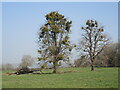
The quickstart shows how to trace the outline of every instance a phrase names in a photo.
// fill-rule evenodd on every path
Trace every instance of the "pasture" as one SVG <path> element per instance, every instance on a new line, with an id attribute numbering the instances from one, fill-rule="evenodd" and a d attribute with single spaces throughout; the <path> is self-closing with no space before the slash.
<path id="1" fill-rule="evenodd" d="M 10 72 L 14 72 L 12 71 L 3 71 L 2 76 L 2 88 L 118 88 L 118 68 L 95 68 L 95 71 L 90 71 L 90 68 L 74 68 L 70 67 L 72 68 L 60 68 L 57 70 L 61 73 L 53 74 L 33 74 L 15 75 L 8 75 L 5 73 Z M 47 70 L 43 72 L 51 72 L 51 70 Z M 61 72 L 66 72 L 67 73 L 63 73 Z"/>

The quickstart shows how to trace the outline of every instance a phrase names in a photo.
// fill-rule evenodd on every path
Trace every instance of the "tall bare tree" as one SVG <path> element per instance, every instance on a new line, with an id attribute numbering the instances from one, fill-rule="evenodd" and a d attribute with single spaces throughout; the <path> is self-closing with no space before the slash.
<path id="1" fill-rule="evenodd" d="M 95 70 L 94 69 L 94 62 L 95 58 L 99 55 L 104 48 L 106 48 L 106 47 L 109 43 L 109 39 L 107 37 L 103 32 L 104 32 L 104 27 L 102 25 L 98 24 L 99 23 L 95 20 L 87 20 L 86 25 L 86 26 L 81 28 L 84 32 L 82 35 L 82 39 L 81 43 L 82 47 L 81 49 L 82 49 L 84 53 L 89 55 L 89 59 L 91 62 L 91 71 Z"/>
<path id="2" fill-rule="evenodd" d="M 46 24 L 45 24 L 40 28 L 39 35 L 39 49 L 38 51 L 40 55 L 41 56 L 37 58 L 39 59 L 37 60 L 42 61 L 40 60 L 44 61 L 44 65 L 43 63 L 42 68 L 46 67 L 47 62 L 48 63 L 52 63 L 53 65 L 54 70 L 53 73 L 56 73 L 57 72 L 57 68 L 62 60 L 63 61 L 69 60 L 68 54 L 69 55 L 72 49 L 72 46 L 70 46 L 69 35 L 70 31 L 71 32 L 70 28 L 72 23 L 72 21 L 68 21 L 64 16 L 65 15 L 60 14 L 57 12 L 51 12 L 45 16 L 46 18 Z"/>

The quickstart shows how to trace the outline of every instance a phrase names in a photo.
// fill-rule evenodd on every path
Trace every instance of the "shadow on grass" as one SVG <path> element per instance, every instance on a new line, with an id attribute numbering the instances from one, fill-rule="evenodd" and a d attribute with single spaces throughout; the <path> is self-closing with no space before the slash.
<path id="1" fill-rule="evenodd" d="M 31 73 L 34 74 L 42 74 L 40 75 L 45 74 L 55 74 L 53 73 Z"/>
<path id="2" fill-rule="evenodd" d="M 62 74 L 67 73 L 78 72 L 76 71 L 64 71 L 66 72 L 60 71 L 62 72 L 52 73 L 31 73 L 34 74 L 41 74 L 39 75 L 46 74 Z"/>
<path id="3" fill-rule="evenodd" d="M 27 73 L 17 74 L 13 72 L 7 72 L 6 75 L 18 75 L 31 74 L 38 75 L 51 74 L 62 74 L 67 73 L 78 72 L 76 71 L 60 71 L 62 72 L 52 73 L 54 72 L 49 73 L 45 73 L 41 72 L 38 73 L 38 72 Z"/>

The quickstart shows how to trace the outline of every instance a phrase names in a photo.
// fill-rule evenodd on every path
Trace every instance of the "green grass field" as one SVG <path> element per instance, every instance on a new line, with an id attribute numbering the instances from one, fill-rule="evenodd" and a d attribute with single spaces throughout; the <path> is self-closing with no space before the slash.
<path id="1" fill-rule="evenodd" d="M 56 74 L 41 74 L 43 75 L 36 74 L 32 74 L 16 75 L 8 75 L 5 73 L 9 71 L 3 71 L 2 82 L 2 87 L 5 88 L 118 88 L 118 68 L 95 68 L 95 71 L 90 71 L 90 68 L 60 68 L 59 71 L 75 71 L 73 72 L 64 73 Z M 45 72 L 49 72 L 51 71 L 47 71 Z"/>

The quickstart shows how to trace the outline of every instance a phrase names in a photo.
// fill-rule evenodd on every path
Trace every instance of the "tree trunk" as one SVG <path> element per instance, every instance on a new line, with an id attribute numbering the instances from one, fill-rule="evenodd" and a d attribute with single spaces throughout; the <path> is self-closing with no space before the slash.
<path id="1" fill-rule="evenodd" d="M 94 71 L 94 67 L 95 66 L 91 65 L 91 71 Z"/>
<path id="2" fill-rule="evenodd" d="M 53 69 L 54 67 L 53 73 L 57 73 L 57 61 L 55 61 L 54 63 L 53 61 L 53 66 L 54 64 Z"/>
<path id="3" fill-rule="evenodd" d="M 92 61 L 91 59 L 91 71 L 94 71 L 93 59 Z"/>

